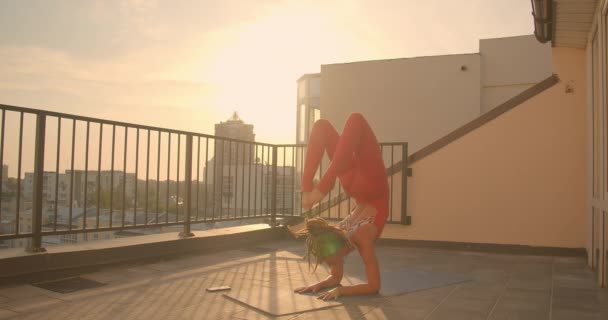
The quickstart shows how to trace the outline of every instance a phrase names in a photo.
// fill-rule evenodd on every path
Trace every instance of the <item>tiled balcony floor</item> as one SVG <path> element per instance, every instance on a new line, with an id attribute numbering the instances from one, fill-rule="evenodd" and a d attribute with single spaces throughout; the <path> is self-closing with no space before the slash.
<path id="1" fill-rule="evenodd" d="M 106 268 L 101 271 L 81 276 L 108 284 L 101 287 L 68 294 L 55 293 L 27 285 L 9 288 L 0 288 L 0 319 L 195 319 L 265 319 L 269 317 L 227 299 L 219 293 L 208 293 L 205 289 L 212 286 L 229 285 L 234 290 L 248 290 L 253 296 L 260 287 L 296 286 L 311 283 L 327 274 L 322 267 L 314 274 L 308 273 L 307 264 L 302 260 L 303 242 L 283 241 L 256 247 L 258 250 L 234 250 L 205 255 L 193 255 L 160 262 Z M 608 319 L 608 293 L 596 287 L 592 272 L 586 269 L 583 258 L 571 258 L 494 254 L 380 246 L 377 251 L 382 269 L 387 270 L 408 266 L 468 275 L 473 280 L 469 282 L 392 297 L 371 299 L 366 302 L 282 317 L 281 319 L 537 319 Z M 347 258 L 346 272 L 362 271 L 360 260 L 356 253 Z M 259 250 L 261 246 L 270 250 Z"/>

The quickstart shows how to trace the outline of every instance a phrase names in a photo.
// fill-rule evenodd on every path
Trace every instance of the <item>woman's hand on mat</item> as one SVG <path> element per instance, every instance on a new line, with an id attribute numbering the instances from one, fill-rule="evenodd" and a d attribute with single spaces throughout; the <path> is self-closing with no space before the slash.
<path id="1" fill-rule="evenodd" d="M 302 208 L 306 210 L 308 210 L 321 201 L 324 197 L 324 195 L 319 190 L 315 188 L 310 192 L 303 192 L 302 195 Z"/>
<path id="2" fill-rule="evenodd" d="M 322 293 L 318 296 L 318 299 L 325 300 L 323 301 L 336 300 L 341 295 L 340 288 L 341 287 L 337 287 L 333 289 L 326 292 Z"/>
<path id="3" fill-rule="evenodd" d="M 310 286 L 297 288 L 294 291 L 294 292 L 299 293 L 303 293 L 310 292 L 315 293 L 322 289 L 323 287 L 320 282 L 316 284 Z"/>

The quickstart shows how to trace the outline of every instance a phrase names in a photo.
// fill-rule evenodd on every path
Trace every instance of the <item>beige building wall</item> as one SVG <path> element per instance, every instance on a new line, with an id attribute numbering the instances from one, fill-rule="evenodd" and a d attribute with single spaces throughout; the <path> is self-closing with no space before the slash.
<path id="1" fill-rule="evenodd" d="M 360 112 L 367 118 L 380 141 L 408 141 L 410 152 L 414 152 L 479 115 L 480 87 L 480 59 L 479 54 L 456 55 L 358 62 L 354 63 L 325 65 L 321 66 L 321 117 L 327 119 L 335 125 L 337 130 L 341 132 L 346 117 L 352 112 Z"/>
<path id="2" fill-rule="evenodd" d="M 532 86 L 548 77 L 553 73 L 551 43 L 543 44 L 537 41 L 533 34 L 525 36 L 480 40 L 479 47 L 481 62 L 481 114 L 485 113 Z"/>
<path id="3" fill-rule="evenodd" d="M 586 152 L 586 97 L 585 52 L 578 49 L 557 49 L 553 51 L 554 66 L 561 82 L 425 158 L 412 164 L 413 177 L 408 180 L 408 211 L 413 221 L 412 225 L 401 230 L 404 238 L 411 239 L 578 248 L 585 248 L 587 232 L 585 206 L 585 176 Z M 566 93 L 566 84 L 572 82 L 576 84 L 572 93 Z"/>

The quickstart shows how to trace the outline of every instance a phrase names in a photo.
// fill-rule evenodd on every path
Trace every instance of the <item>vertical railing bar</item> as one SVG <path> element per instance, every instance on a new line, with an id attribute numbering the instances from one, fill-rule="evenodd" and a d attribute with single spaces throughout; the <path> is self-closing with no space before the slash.
<path id="1" fill-rule="evenodd" d="M 217 195 L 216 192 L 218 188 L 217 178 L 218 164 L 218 152 L 217 154 L 218 146 L 218 139 L 214 137 L 214 154 L 213 177 L 213 181 L 212 202 L 212 216 L 211 220 L 214 220 L 216 216 Z"/>
<path id="2" fill-rule="evenodd" d="M 57 145 L 56 158 L 56 164 L 55 187 L 55 199 L 54 214 L 53 231 L 57 231 L 58 209 L 58 194 L 59 180 L 60 158 L 61 124 L 61 117 L 58 117 Z M 4 133 L 1 134 L 4 136 Z M 3 112 L 4 114 L 4 109 Z M 3 126 L 4 128 L 4 123 Z"/>
<path id="3" fill-rule="evenodd" d="M 2 170 L 0 170 L 0 187 L 2 184 L 3 178 L 6 178 L 8 182 L 8 177 L 3 177 L 4 154 L 4 150 L 5 130 L 5 122 L 6 110 L 2 108 L 2 116 L 0 132 L 1 137 L 0 140 L 0 167 L 2 167 Z M 0 221 L 2 221 L 2 210 L 0 210 Z M 0 207 L 1 209 L 2 198 L 0 195 Z M 56 213 L 56 208 L 55 211 Z"/>
<path id="4" fill-rule="evenodd" d="M 99 140 L 98 164 L 97 183 L 97 200 L 96 221 L 96 228 L 99 228 L 100 224 L 100 206 L 101 202 L 100 198 L 101 192 L 101 171 L 102 147 L 103 127 L 103 123 L 100 123 Z"/>
<path id="5" fill-rule="evenodd" d="M 171 132 L 168 132 L 168 148 L 167 177 L 167 181 L 166 186 L 167 184 L 166 197 L 166 216 L 165 223 L 168 223 L 169 215 L 169 199 L 170 179 L 170 170 L 171 140 Z"/>
<path id="6" fill-rule="evenodd" d="M 264 197 L 264 206 L 262 209 L 262 214 L 266 215 L 270 213 L 270 204 L 269 197 L 271 193 L 271 186 L 269 183 L 267 186 L 267 182 L 271 182 L 271 176 L 269 180 L 268 177 L 266 177 L 269 176 L 266 172 L 264 172 L 266 170 L 265 166 L 263 171 L 264 173 L 264 185 L 263 187 L 266 192 L 261 196 Z M 270 154 L 271 156 L 271 150 L 265 146 L 262 146 L 263 150 L 267 148 L 265 163 L 269 165 L 270 165 L 269 156 Z"/>
<path id="7" fill-rule="evenodd" d="M 244 172 L 245 164 L 246 150 L 245 148 L 246 144 L 242 142 L 243 150 L 243 156 L 241 164 L 241 174 L 242 178 L 241 189 L 241 208 L 240 206 L 241 217 L 245 216 L 244 215 L 244 201 L 245 195 L 244 191 L 245 177 L 245 170 Z"/>
<path id="8" fill-rule="evenodd" d="M 255 162 L 254 183 L 254 209 L 253 213 L 254 217 L 256 216 L 257 212 L 257 184 L 258 178 L 257 180 L 258 174 L 259 164 L 257 159 L 258 151 L 258 146 L 254 144 L 255 154 Z"/>
<path id="9" fill-rule="evenodd" d="M 277 196 L 277 189 L 278 169 L 277 164 L 278 166 L 278 147 L 273 145 L 272 162 L 273 160 L 272 175 L 272 184 L 271 207 L 271 226 L 274 227 L 276 226 Z"/>
<path id="10" fill-rule="evenodd" d="M 234 188 L 234 192 L 231 193 L 234 194 L 234 202 L 235 206 L 234 210 L 235 210 L 234 218 L 236 218 L 238 211 L 238 192 L 237 194 L 238 188 L 238 168 L 239 150 L 238 146 L 239 146 L 238 142 L 235 142 L 235 159 L 234 163 L 235 169 L 235 180 L 233 185 L 231 182 L 231 192 Z"/>
<path id="11" fill-rule="evenodd" d="M 196 217 L 195 221 L 199 221 L 199 214 L 200 208 L 199 204 L 200 184 L 200 155 L 201 153 L 200 148 L 201 142 L 200 144 L 201 138 L 202 137 L 198 136 L 197 137 L 197 182 L 196 209 Z"/>
<path id="12" fill-rule="evenodd" d="M 216 168 L 216 172 L 218 172 L 220 176 L 219 179 L 219 187 L 218 189 L 220 202 L 219 200 L 219 217 L 222 218 L 223 216 L 223 190 L 224 164 L 225 144 L 225 140 L 222 140 L 221 149 L 221 156 L 220 158 L 221 164 L 219 167 L 219 172 Z M 213 177 L 216 179 L 217 181 L 217 177 Z M 217 158 L 217 153 L 216 156 Z"/>
<path id="13" fill-rule="evenodd" d="M 319 166 L 319 182 L 323 176 L 323 160 L 321 160 Z M 321 216 L 322 210 L 321 211 L 321 206 L 322 202 L 321 201 L 317 207 L 318 215 Z M 313 208 L 309 209 L 312 210 L 312 209 Z"/>
<path id="14" fill-rule="evenodd" d="M 34 167 L 32 192 L 31 234 L 32 233 L 31 241 L 25 251 L 32 253 L 37 252 L 42 252 L 47 251 L 42 246 L 42 214 L 44 179 L 44 157 L 45 145 L 46 123 L 46 115 L 42 113 L 37 113 L 36 118 L 35 149 L 34 160 Z"/>
<path id="15" fill-rule="evenodd" d="M 261 174 L 260 181 L 261 192 L 260 195 L 260 215 L 264 215 L 264 203 L 265 183 L 265 154 L 265 147 L 266 146 L 262 145 L 262 158 L 261 163 L 262 161 L 261 171 L 260 176 Z"/>
<path id="16" fill-rule="evenodd" d="M 208 191 L 209 182 L 208 169 L 208 151 L 209 139 L 210 138 L 206 137 L 205 148 L 206 146 L 205 157 L 205 188 L 204 201 L 205 205 L 204 210 L 204 218 L 205 222 L 207 220 L 208 196 L 207 197 Z"/>
<path id="17" fill-rule="evenodd" d="M 259 183 L 260 189 L 260 198 L 259 196 L 260 204 L 259 215 L 263 215 L 264 197 L 264 183 L 265 157 L 264 153 L 265 151 L 265 147 L 264 145 L 260 145 L 261 149 L 261 152 L 262 156 L 260 162 L 261 167 L 260 172 L 260 179 Z"/>
<path id="18" fill-rule="evenodd" d="M 114 180 L 114 176 L 115 154 L 115 143 L 116 125 L 112 125 L 112 135 L 111 158 L 111 167 L 110 174 L 111 172 L 110 183 L 110 200 L 109 221 L 109 226 L 113 228 L 113 210 Z"/>
<path id="19" fill-rule="evenodd" d="M 394 202 L 393 192 L 394 188 L 393 187 L 393 176 L 391 173 L 390 178 L 390 198 L 389 196 L 390 202 L 390 210 L 389 208 L 390 216 L 390 221 L 393 222 L 393 214 L 392 216 L 393 208 L 393 200 Z M 394 145 L 391 145 L 391 167 L 394 163 Z"/>
<path id="20" fill-rule="evenodd" d="M 17 188 L 16 219 L 16 225 L 15 234 L 20 234 L 19 226 L 20 218 L 19 220 L 20 214 L 20 210 L 21 188 L 21 171 L 22 155 L 23 125 L 23 121 L 24 113 L 20 111 L 20 125 L 19 134 L 18 165 L 17 184 Z"/>
<path id="21" fill-rule="evenodd" d="M 149 190 L 149 177 L 150 155 L 150 138 L 151 132 L 148 128 L 147 133 L 147 141 L 146 162 L 146 173 L 145 194 L 145 206 L 144 208 L 145 214 L 144 220 L 145 218 L 144 224 L 147 225 L 148 223 L 148 219 Z"/>
<path id="22" fill-rule="evenodd" d="M 348 202 L 347 201 L 348 205 L 348 211 L 347 215 L 349 215 L 351 212 L 351 197 L 349 196 L 347 196 Z"/>
<path id="23" fill-rule="evenodd" d="M 182 233 L 180 233 L 180 237 L 185 238 L 195 236 L 191 231 L 191 211 L 192 207 L 191 194 L 192 190 L 191 186 L 192 182 L 192 152 L 193 138 L 192 134 L 187 134 L 185 138 L 186 138 L 185 162 L 185 171 L 184 178 L 185 188 L 184 201 L 185 205 L 184 210 L 184 228 Z M 181 135 L 178 135 L 178 141 L 182 140 L 181 139 Z"/>
<path id="24" fill-rule="evenodd" d="M 253 159 L 252 148 L 253 146 L 255 149 L 255 143 L 253 143 L 248 146 L 249 153 L 248 162 L 249 171 L 248 169 L 248 193 L 247 191 L 248 196 L 247 217 L 250 217 L 251 211 L 251 172 Z"/>
<path id="25" fill-rule="evenodd" d="M 273 206 L 273 202 L 279 201 L 278 200 L 278 195 L 279 194 L 269 193 L 269 197 L 268 201 L 269 207 L 269 212 L 275 210 L 272 210 Z M 274 160 L 276 159 L 278 164 L 278 148 L 276 148 L 277 152 L 277 157 L 273 159 L 275 147 L 273 146 L 269 148 L 268 155 L 269 159 L 269 163 Z M 271 182 L 271 191 L 273 187 L 273 182 L 274 177 L 272 175 L 272 166 L 271 168 L 270 174 Z M 275 197 L 275 201 L 273 201 L 273 194 Z M 278 166 L 277 167 L 277 178 L 278 176 Z M 278 182 L 277 184 L 277 193 L 278 193 Z M 273 164 L 274 166 L 274 161 Z"/>
<path id="26" fill-rule="evenodd" d="M 272 194 L 273 196 L 272 189 L 272 185 L 273 187 L 272 181 L 273 177 L 272 176 L 272 166 L 271 162 L 273 154 L 274 148 L 269 146 L 266 148 L 268 149 L 267 156 L 267 162 L 269 163 L 270 167 L 269 181 L 270 185 L 270 191 L 269 189 L 266 195 L 266 210 L 267 214 L 271 214 L 272 208 Z"/>
<path id="27" fill-rule="evenodd" d="M 383 161 L 383 165 L 384 163 L 384 148 L 385 146 L 381 144 L 380 146 L 381 150 L 381 157 Z M 389 207 L 390 205 L 391 198 L 389 195 Z M 387 221 L 392 221 L 391 219 L 393 218 L 389 217 L 388 217 L 389 220 Z M 392 214 L 389 209 L 389 216 Z M 388 177 L 387 178 L 388 180 Z"/>
<path id="28" fill-rule="evenodd" d="M 4 154 L 4 149 L 5 127 L 5 116 L 6 110 L 2 108 L 2 116 L 0 132 L 1 136 L 0 145 L 0 167 L 2 167 L 0 170 L 0 187 L 2 184 L 3 178 L 6 178 L 8 181 L 8 177 L 3 177 Z M 2 210 L 0 210 L 0 221 L 2 221 Z M 1 208 L 2 198 L 0 195 L 0 206 Z"/>
<path id="29" fill-rule="evenodd" d="M 327 210 L 328 214 L 328 219 L 331 219 L 332 200 L 332 196 L 333 186 L 332 187 L 329 191 L 327 204 L 328 204 Z M 339 185 L 339 182 L 338 183 Z"/>
<path id="30" fill-rule="evenodd" d="M 292 148 L 292 163 L 291 161 L 292 166 L 291 169 L 292 173 L 291 178 L 292 178 L 291 183 L 291 189 L 292 205 L 291 216 L 295 216 L 295 209 L 296 211 L 295 204 L 296 195 L 295 193 L 296 187 L 295 182 L 296 184 L 296 158 L 297 146 L 294 145 Z"/>
<path id="31" fill-rule="evenodd" d="M 176 211 L 175 222 L 178 222 L 179 216 L 179 196 L 180 174 L 180 170 L 181 142 L 181 134 L 177 134 L 177 159 L 176 186 L 176 195 L 175 199 L 176 203 Z"/>
<path id="32" fill-rule="evenodd" d="M 83 229 L 87 229 L 87 203 L 88 197 L 87 199 L 88 187 L 88 157 L 89 149 L 90 127 L 90 121 L 86 121 L 86 131 L 85 135 L 86 139 L 85 148 L 85 159 L 84 182 L 84 189 L 83 212 Z"/>
<path id="33" fill-rule="evenodd" d="M 341 210 L 342 196 L 341 198 L 342 192 L 341 183 L 338 183 L 338 215 L 338 219 L 341 219 Z"/>
<path id="34" fill-rule="evenodd" d="M 286 165 L 286 148 L 288 148 L 284 146 L 283 148 L 282 146 L 283 154 L 283 161 L 282 166 L 283 164 L 283 171 L 282 169 L 283 174 L 281 178 L 282 190 L 282 206 L 281 211 L 282 215 L 285 215 L 285 185 L 286 187 L 285 179 L 286 175 L 285 171 Z"/>
<path id="35" fill-rule="evenodd" d="M 218 140 L 217 138 L 212 138 L 214 144 L 213 147 L 213 166 L 212 170 L 213 178 L 211 181 L 213 186 L 211 193 L 211 220 L 214 220 L 216 213 L 217 200 L 217 196 L 216 192 L 218 188 L 218 184 L 216 180 L 216 173 L 218 169 L 218 154 L 217 152 L 218 148 L 217 144 Z M 207 182 L 207 187 L 209 184 Z"/>
<path id="36" fill-rule="evenodd" d="M 128 128 L 129 127 L 125 126 L 124 146 L 123 163 L 123 186 L 122 207 L 122 222 L 121 226 L 123 227 L 125 226 L 126 206 L 126 194 L 127 174 L 127 170 L 126 166 L 127 162 L 127 155 L 128 133 Z"/>
<path id="37" fill-rule="evenodd" d="M 401 223 L 407 225 L 411 224 L 411 218 L 407 214 L 407 187 L 408 171 L 409 163 L 408 146 L 407 142 L 402 145 L 402 176 L 401 199 Z"/>
<path id="38" fill-rule="evenodd" d="M 72 230 L 73 205 L 73 198 L 74 192 L 73 188 L 74 182 L 74 167 L 75 145 L 76 122 L 76 121 L 77 120 L 73 119 L 72 134 L 71 158 L 71 162 L 70 183 L 70 195 L 69 200 L 70 198 L 69 211 L 69 215 L 68 230 Z"/>
<path id="39" fill-rule="evenodd" d="M 301 149 L 302 149 L 300 153 L 300 163 L 302 167 L 300 169 L 300 185 L 302 180 L 303 174 L 304 162 L 303 164 L 304 159 L 304 155 L 305 151 L 306 151 L 304 146 L 302 146 Z M 300 192 L 298 196 L 300 197 L 300 204 L 299 208 L 300 212 L 300 216 L 304 215 L 303 214 L 303 209 L 301 203 L 302 196 L 301 195 L 301 186 L 299 186 L 299 188 Z"/>
<path id="40" fill-rule="evenodd" d="M 133 225 L 137 225 L 137 221 L 138 189 L 138 173 L 139 151 L 139 143 L 140 129 L 136 127 L 136 146 L 135 151 L 136 149 L 135 160 L 135 172 L 134 185 L 133 216 L 134 222 L 133 220 Z"/>
<path id="41" fill-rule="evenodd" d="M 158 131 L 158 135 L 157 156 L 157 160 L 156 167 L 157 165 L 156 185 L 156 211 L 155 224 L 159 224 L 159 218 L 160 206 L 159 208 L 160 200 L 160 171 L 161 149 L 161 131 Z"/>
<path id="42" fill-rule="evenodd" d="M 232 185 L 233 187 L 232 180 L 231 172 L 232 158 L 231 160 L 232 152 L 232 142 L 230 139 L 228 142 L 228 186 L 230 191 L 228 194 L 232 195 Z M 230 206 L 231 202 L 229 197 L 227 203 L 227 218 L 230 218 Z M 223 176 L 222 179 L 223 181 Z"/>

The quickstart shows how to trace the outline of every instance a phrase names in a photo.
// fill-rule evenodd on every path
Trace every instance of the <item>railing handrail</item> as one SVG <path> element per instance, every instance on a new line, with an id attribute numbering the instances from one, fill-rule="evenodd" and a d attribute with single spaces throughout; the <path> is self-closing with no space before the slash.
<path id="1" fill-rule="evenodd" d="M 190 131 L 180 130 L 161 127 L 157 127 L 138 124 L 118 121 L 98 118 L 77 115 L 51 111 L 7 105 L 5 104 L 0 104 L 0 109 L 3 109 L 11 111 L 34 114 L 38 115 L 38 114 L 55 117 L 75 120 L 80 121 L 101 123 L 102 124 L 113 125 L 121 127 L 126 127 L 154 131 L 159 131 L 178 134 L 189 135 L 200 137 L 219 139 L 227 141 L 268 146 L 276 146 L 273 144 L 254 141 L 250 141 L 207 134 Z"/>

